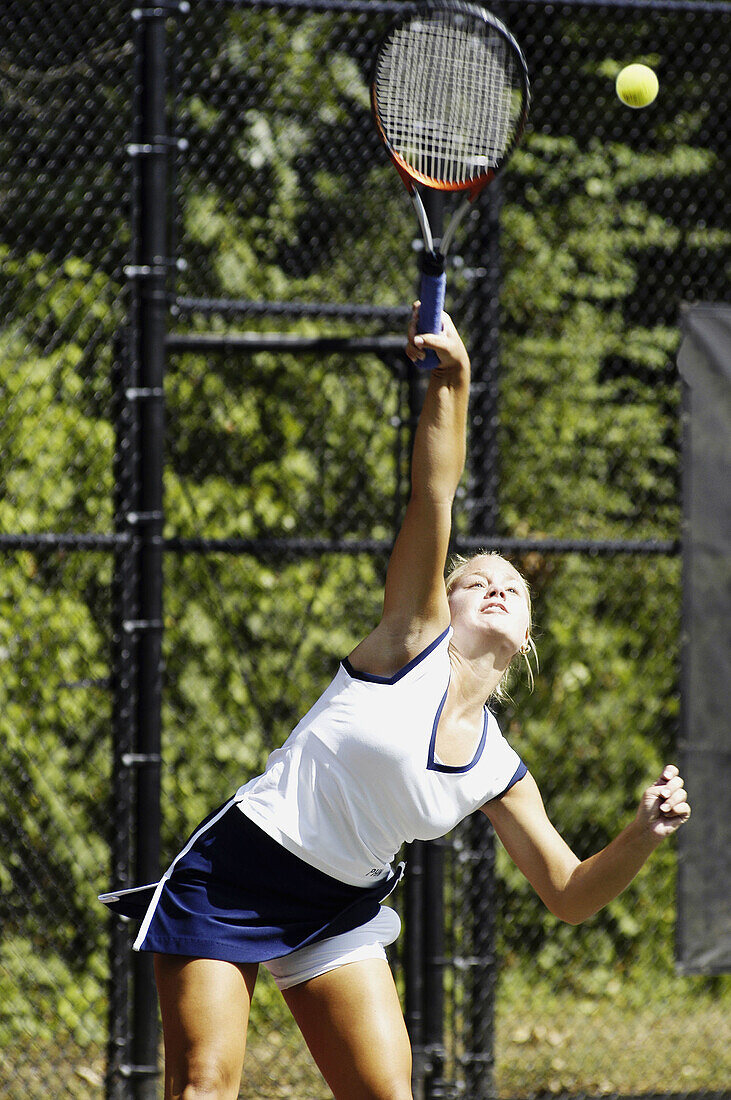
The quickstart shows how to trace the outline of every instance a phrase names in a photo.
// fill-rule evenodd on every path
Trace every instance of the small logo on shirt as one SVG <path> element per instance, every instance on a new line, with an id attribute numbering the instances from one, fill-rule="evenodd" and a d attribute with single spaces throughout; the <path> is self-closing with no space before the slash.
<path id="1" fill-rule="evenodd" d="M 366 877 L 378 877 L 382 872 L 381 868 L 376 867 L 371 869 L 367 873 Z"/>

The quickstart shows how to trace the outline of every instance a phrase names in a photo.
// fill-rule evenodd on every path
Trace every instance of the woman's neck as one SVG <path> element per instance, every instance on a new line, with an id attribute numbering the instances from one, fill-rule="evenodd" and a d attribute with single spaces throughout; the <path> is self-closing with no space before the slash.
<path id="1" fill-rule="evenodd" d="M 481 709 L 490 698 L 499 684 L 508 666 L 493 652 L 483 654 L 478 657 L 467 657 L 458 651 L 454 646 L 450 644 L 450 659 L 452 671 L 451 693 L 452 704 L 457 712 L 466 715 L 473 712 L 477 708 Z"/>

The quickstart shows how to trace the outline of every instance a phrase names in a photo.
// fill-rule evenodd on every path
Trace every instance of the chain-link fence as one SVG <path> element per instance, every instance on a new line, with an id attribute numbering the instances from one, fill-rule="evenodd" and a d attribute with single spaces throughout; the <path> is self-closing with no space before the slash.
<path id="1" fill-rule="evenodd" d="M 367 93 L 372 51 L 400 4 L 293 0 L 263 4 L 194 0 L 190 4 L 8 0 L 0 13 L 0 346 L 0 571 L 2 575 L 0 814 L 0 1087 L 6 1096 L 149 1096 L 155 1045 L 135 1031 L 127 927 L 108 924 L 94 897 L 175 851 L 187 830 L 258 768 L 330 678 L 337 662 L 377 621 L 385 565 L 407 492 L 409 440 L 420 391 L 398 349 L 416 283 L 415 224 L 406 196 L 373 131 Z M 456 549 L 497 545 L 511 554 L 533 586 L 541 669 L 533 694 L 517 682 L 500 722 L 536 776 L 554 822 L 581 856 L 598 849 L 629 817 L 641 789 L 677 751 L 680 572 L 678 304 L 725 297 L 728 271 L 728 121 L 729 5 L 722 3 L 510 3 L 497 8 L 526 53 L 534 90 L 529 132 L 506 173 L 476 204 L 456 243 L 448 274 L 448 306 L 468 340 L 475 370 L 469 465 L 456 508 Z M 729 1083 L 728 987 L 721 978 L 679 977 L 673 971 L 674 849 L 668 845 L 609 909 L 577 929 L 549 917 L 480 821 L 469 821 L 441 844 L 413 847 L 402 901 L 407 927 L 394 960 L 415 1045 L 418 1096 L 722 1095 Z M 243 1096 L 328 1096 L 268 979 L 259 979 Z M 645 112 L 622 107 L 612 88 L 619 67 L 641 59 L 658 70 L 661 95 Z M 164 409 L 164 517 L 149 478 L 161 471 Z M 162 777 L 162 839 L 156 850 L 154 797 Z M 156 724 L 158 649 L 162 647 L 161 723 Z M 152 593 L 143 577 L 161 567 L 162 588 Z"/>

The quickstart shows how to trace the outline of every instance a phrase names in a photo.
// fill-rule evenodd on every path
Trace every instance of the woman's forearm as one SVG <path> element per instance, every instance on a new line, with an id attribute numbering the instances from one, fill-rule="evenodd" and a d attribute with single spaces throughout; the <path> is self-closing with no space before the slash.
<path id="1" fill-rule="evenodd" d="M 452 500 L 464 470 L 466 455 L 466 434 L 470 376 L 469 363 L 465 362 L 433 371 L 416 431 L 413 454 L 411 479 L 412 493 L 438 500 Z"/>
<path id="2" fill-rule="evenodd" d="M 444 504 L 452 501 L 463 472 L 466 458 L 466 440 L 470 377 L 470 362 L 468 353 L 449 315 L 442 313 L 442 331 L 437 334 L 416 334 L 419 303 L 415 303 L 406 350 L 407 356 L 418 365 L 428 349 L 435 350 L 439 359 L 439 366 L 432 370 L 415 435 L 411 471 L 412 496 Z"/>
<path id="3" fill-rule="evenodd" d="M 638 821 L 634 819 L 612 842 L 599 852 L 578 864 L 571 873 L 561 893 L 560 911 L 556 914 L 569 923 L 577 924 L 593 915 L 622 892 L 630 883 L 659 843 L 660 839 L 649 834 Z"/>

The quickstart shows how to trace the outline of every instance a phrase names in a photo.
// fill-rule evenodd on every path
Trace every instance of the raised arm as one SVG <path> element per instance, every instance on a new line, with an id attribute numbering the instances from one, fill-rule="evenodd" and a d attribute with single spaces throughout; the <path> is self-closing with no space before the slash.
<path id="1" fill-rule="evenodd" d="M 444 568 L 450 540 L 452 504 L 465 465 L 467 408 L 469 395 L 470 365 L 466 349 L 449 316 L 443 313 L 443 329 L 440 335 L 415 336 L 416 308 L 409 331 L 407 354 L 413 359 L 422 357 L 426 347 L 435 349 L 441 364 L 432 371 L 415 435 L 411 472 L 411 495 L 387 570 L 382 618 L 376 629 L 350 654 L 351 663 L 362 672 L 390 676 L 425 648 L 449 625 L 449 610 L 444 583 Z"/>

